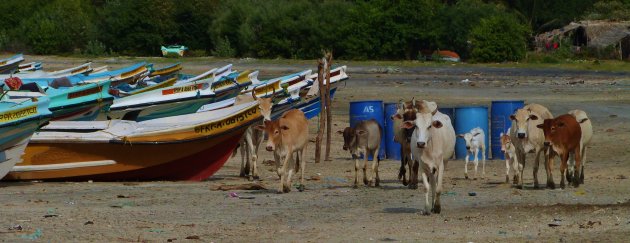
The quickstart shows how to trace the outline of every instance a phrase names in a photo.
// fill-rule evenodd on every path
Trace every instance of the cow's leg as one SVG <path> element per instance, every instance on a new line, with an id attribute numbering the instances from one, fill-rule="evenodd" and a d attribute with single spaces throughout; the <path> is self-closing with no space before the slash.
<path id="1" fill-rule="evenodd" d="M 401 180 L 402 180 L 403 185 L 407 185 L 406 176 L 406 167 L 404 150 L 401 145 L 400 151 L 401 157 L 401 165 L 399 169 L 398 179 Z"/>
<path id="2" fill-rule="evenodd" d="M 564 189 L 565 187 L 565 175 L 567 168 L 567 164 L 569 156 L 569 154 L 570 153 L 566 152 L 565 153 L 561 155 L 561 162 L 560 166 L 561 176 L 561 188 Z"/>
<path id="3" fill-rule="evenodd" d="M 247 162 L 247 158 L 246 149 L 247 151 L 245 139 L 243 137 L 239 142 L 239 147 L 241 155 L 241 164 L 239 177 L 244 177 L 247 175 L 246 170 L 247 169 L 248 171 L 249 167 L 249 164 L 245 162 Z M 245 136 L 247 135 L 242 135 Z"/>
<path id="4" fill-rule="evenodd" d="M 368 177 L 367 169 L 369 168 L 368 161 L 369 153 L 367 149 L 365 150 L 364 151 L 364 157 L 363 174 L 363 181 L 364 185 L 369 186 L 371 182 L 371 177 L 369 180 Z"/>
<path id="5" fill-rule="evenodd" d="M 508 155 L 505 155 L 506 157 L 505 161 L 506 165 L 506 180 L 505 182 L 506 184 L 509 183 L 509 177 L 510 165 L 510 161 L 509 157 L 506 156 Z"/>
<path id="6" fill-rule="evenodd" d="M 303 148 L 299 153 L 300 158 L 300 182 L 302 190 L 303 190 L 304 186 L 304 182 L 305 178 L 304 179 L 306 160 L 305 162 L 304 156 L 304 152 L 306 149 L 307 148 Z"/>
<path id="7" fill-rule="evenodd" d="M 354 161 L 355 159 L 355 173 L 354 186 L 352 187 L 357 188 L 358 188 L 358 177 L 359 163 L 358 156 L 357 156 L 353 154 L 353 156 L 352 154 Z"/>
<path id="8" fill-rule="evenodd" d="M 534 183 L 534 188 L 538 188 L 539 187 L 539 183 L 537 175 L 538 173 L 540 158 L 541 152 L 544 150 L 537 148 L 535 150 L 535 155 L 534 153 L 535 159 L 533 171 Z"/>
<path id="9" fill-rule="evenodd" d="M 430 186 L 427 176 L 427 172 L 426 174 L 424 169 L 422 173 L 422 175 L 423 185 L 424 183 L 425 189 L 425 208 L 423 214 L 426 215 L 430 215 L 431 209 L 431 205 L 429 202 L 429 193 L 431 189 Z"/>
<path id="10" fill-rule="evenodd" d="M 290 192 L 290 184 L 288 184 L 287 185 L 287 181 L 290 183 L 289 176 L 287 173 L 289 165 L 289 164 L 292 160 L 293 155 L 291 146 L 289 146 L 285 151 L 285 158 L 283 161 L 281 171 L 281 191 L 287 193 L 285 192 Z M 291 172 L 292 174 L 292 169 Z"/>
<path id="11" fill-rule="evenodd" d="M 579 188 L 580 180 L 580 171 L 582 164 L 582 158 L 580 148 L 579 146 L 577 149 L 576 147 L 574 158 L 575 156 L 575 164 L 573 178 L 572 177 L 573 186 L 577 188 L 578 186 Z"/>
<path id="12" fill-rule="evenodd" d="M 555 189 L 555 182 L 554 182 L 552 173 L 553 167 L 553 163 L 555 155 L 555 151 L 554 153 L 550 148 L 549 150 L 546 156 L 547 156 L 546 166 L 545 167 L 547 175 L 547 188 L 554 189 Z M 561 179 L 564 180 L 564 179 L 565 178 Z"/>
<path id="13" fill-rule="evenodd" d="M 433 212 L 439 214 L 441 211 L 441 207 L 440 198 L 442 190 L 443 182 L 442 184 L 443 178 L 443 173 L 445 161 L 441 158 L 438 163 L 439 163 L 439 166 L 437 172 L 437 185 L 435 197 L 435 203 Z"/>
<path id="14" fill-rule="evenodd" d="M 572 182 L 573 175 L 574 171 L 573 171 L 575 163 L 574 162 L 574 158 L 573 154 L 570 154 L 569 157 L 568 163 L 568 167 L 566 175 L 567 182 L 570 183 Z"/>
<path id="15" fill-rule="evenodd" d="M 281 167 L 281 158 L 279 154 L 276 154 L 278 153 L 274 151 L 273 156 L 274 154 L 274 162 L 276 167 L 276 171 L 279 178 L 281 179 L 281 171 L 280 173 Z"/>
<path id="16" fill-rule="evenodd" d="M 262 143 L 262 135 L 263 137 L 262 131 L 255 130 L 253 136 L 254 136 L 252 140 L 255 146 L 254 147 L 252 151 L 251 158 L 252 156 L 251 163 L 252 161 L 253 178 L 254 180 L 258 180 L 260 179 L 257 166 L 258 156 L 257 156 L 259 148 Z"/>
<path id="17" fill-rule="evenodd" d="M 525 154 L 521 151 L 521 153 L 517 153 L 516 157 L 518 158 L 518 171 L 519 169 L 518 183 L 517 188 L 522 189 L 524 189 L 524 174 L 525 158 L 526 158 Z"/>
<path id="18" fill-rule="evenodd" d="M 377 148 L 374 152 L 373 158 L 372 170 L 374 174 L 374 182 L 375 182 L 374 186 L 377 187 L 380 185 L 380 180 L 378 171 L 380 163 L 380 158 L 378 157 L 378 153 L 379 149 Z"/>
<path id="19" fill-rule="evenodd" d="M 465 162 L 465 179 L 466 179 L 470 178 L 468 176 L 468 171 L 467 166 L 469 162 L 469 151 L 466 151 Z"/>
<path id="20" fill-rule="evenodd" d="M 513 180 L 513 184 L 518 184 L 519 176 L 519 171 L 523 169 L 520 169 L 520 163 L 519 163 L 517 158 L 515 154 L 511 159 L 512 161 Z"/>
<path id="21" fill-rule="evenodd" d="M 478 161 L 479 148 L 476 148 L 474 151 L 474 160 L 473 160 L 475 172 L 474 179 L 476 180 L 478 177 L 478 167 L 479 159 Z"/>
<path id="22" fill-rule="evenodd" d="M 420 162 L 418 160 L 414 159 L 411 159 L 413 160 L 408 161 L 412 163 L 412 167 L 411 172 L 412 174 L 411 179 L 412 177 L 411 181 L 408 186 L 409 189 L 416 189 L 418 188 L 419 178 L 418 179 L 419 173 Z"/>
<path id="23" fill-rule="evenodd" d="M 584 184 L 584 169 L 586 161 L 586 146 L 582 146 L 581 155 L 581 170 L 579 178 L 580 184 Z"/>
<path id="24" fill-rule="evenodd" d="M 485 179 L 485 171 L 486 155 L 486 151 L 485 147 L 483 147 L 481 148 L 482 160 L 482 179 Z"/>
<path id="25" fill-rule="evenodd" d="M 254 136 L 253 132 L 250 132 L 245 138 L 245 144 L 247 145 L 242 148 L 247 151 L 247 168 L 249 176 L 248 178 L 251 182 L 252 181 L 254 180 L 254 176 L 257 176 L 257 174 L 255 162 L 255 147 L 254 142 L 252 138 Z M 251 169 L 253 166 L 253 170 Z"/>

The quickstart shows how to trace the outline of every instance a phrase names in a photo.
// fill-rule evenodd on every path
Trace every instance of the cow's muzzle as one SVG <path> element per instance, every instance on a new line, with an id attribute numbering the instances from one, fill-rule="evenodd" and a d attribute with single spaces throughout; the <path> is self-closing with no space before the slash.
<path id="1" fill-rule="evenodd" d="M 525 133 L 518 133 L 517 137 L 518 135 L 518 138 L 522 139 L 525 138 Z"/>
<path id="2" fill-rule="evenodd" d="M 266 146 L 266 150 L 269 151 L 273 151 L 274 150 L 272 146 Z"/>
<path id="3" fill-rule="evenodd" d="M 466 146 L 466 149 L 469 150 L 470 148 L 470 146 Z"/>
<path id="4" fill-rule="evenodd" d="M 417 142 L 417 147 L 420 148 L 425 148 L 426 144 L 425 142 Z"/>
<path id="5" fill-rule="evenodd" d="M 348 149 L 348 147 L 344 145 L 343 148 L 344 151 L 347 151 Z"/>
<path id="6" fill-rule="evenodd" d="M 550 146 L 550 142 L 545 141 L 544 144 L 545 148 L 546 147 Z"/>

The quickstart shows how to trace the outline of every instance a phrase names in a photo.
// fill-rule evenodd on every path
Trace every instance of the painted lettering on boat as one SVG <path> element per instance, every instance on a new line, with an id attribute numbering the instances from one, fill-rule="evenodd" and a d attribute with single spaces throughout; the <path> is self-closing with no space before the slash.
<path id="1" fill-rule="evenodd" d="M 213 83 L 212 87 L 214 90 L 219 89 L 224 87 L 229 86 L 233 84 L 233 81 L 229 79 L 225 79 L 225 80 L 219 82 Z"/>
<path id="2" fill-rule="evenodd" d="M 89 95 L 99 93 L 102 91 L 102 86 L 98 86 L 96 87 L 80 91 L 73 92 L 68 94 L 67 97 L 68 99 L 72 99 Z"/>
<path id="3" fill-rule="evenodd" d="M 8 122 L 30 116 L 36 114 L 37 114 L 37 107 L 35 106 L 30 106 L 19 110 L 0 114 L 0 122 Z"/>
<path id="4" fill-rule="evenodd" d="M 217 129 L 221 129 L 225 127 L 232 126 L 240 122 L 242 122 L 253 116 L 255 116 L 258 112 L 258 107 L 254 107 L 247 110 L 228 118 L 224 119 L 220 121 L 204 125 L 198 126 L 194 128 L 195 133 L 209 133 Z"/>
<path id="5" fill-rule="evenodd" d="M 203 84 L 194 84 L 196 85 L 192 85 L 177 87 L 173 88 L 164 90 L 162 90 L 162 95 L 169 95 L 179 93 L 194 91 L 203 88 Z"/>

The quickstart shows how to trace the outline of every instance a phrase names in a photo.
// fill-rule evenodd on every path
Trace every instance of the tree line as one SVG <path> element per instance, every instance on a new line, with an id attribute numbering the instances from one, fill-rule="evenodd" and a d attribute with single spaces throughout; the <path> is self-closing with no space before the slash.
<path id="1" fill-rule="evenodd" d="M 340 59 L 376 59 L 380 60 L 419 59 L 427 57 L 435 50 L 453 50 L 463 58 L 478 61 L 515 61 L 523 58 L 535 34 L 563 26 L 571 21 L 583 19 L 629 19 L 630 0 L 553 0 L 485 0 L 291 0 L 30 0 L 3 0 L 0 9 L 0 50 L 40 54 L 123 55 L 160 55 L 160 45 L 181 44 L 189 47 L 191 55 L 209 55 L 225 57 L 285 58 L 310 59 L 321 56 L 321 49 L 332 50 Z"/>

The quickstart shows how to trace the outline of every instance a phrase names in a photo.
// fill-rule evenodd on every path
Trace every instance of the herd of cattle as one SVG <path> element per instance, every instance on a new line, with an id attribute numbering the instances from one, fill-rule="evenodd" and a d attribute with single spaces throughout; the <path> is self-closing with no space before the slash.
<path id="1" fill-rule="evenodd" d="M 445 167 L 449 159 L 454 155 L 456 136 L 465 140 L 467 151 L 464 174 L 468 178 L 469 155 L 474 155 L 475 179 L 477 179 L 478 153 L 482 154 L 482 178 L 485 177 L 485 135 L 482 129 L 476 127 L 467 133 L 456 135 L 449 116 L 439 112 L 436 102 L 411 100 L 406 102 L 400 101 L 396 114 L 391 117 L 396 128 L 393 140 L 401 144 L 401 163 L 398 178 L 405 185 L 412 189 L 417 189 L 419 172 L 425 189 L 425 214 L 441 212 L 440 198 Z M 565 188 L 565 179 L 575 187 L 584 183 L 584 166 L 586 147 L 592 138 L 592 125 L 585 112 L 580 110 L 574 110 L 555 118 L 547 108 L 538 104 L 529 104 L 511 114 L 512 127 L 500 135 L 501 147 L 506 159 L 506 184 L 511 170 L 513 175 L 513 184 L 522 189 L 526 153 L 534 153 L 535 159 L 533 167 L 534 187 L 538 187 L 538 170 L 540 157 L 543 157 L 547 174 L 547 188 L 555 188 L 551 170 L 556 155 L 560 157 L 561 188 Z M 257 100 L 264 119 L 247 130 L 240 143 L 242 158 L 240 176 L 249 176 L 249 180 L 258 179 L 257 158 L 257 151 L 263 140 L 265 132 L 269 138 L 265 149 L 273 152 L 277 172 L 280 179 L 279 192 L 290 192 L 292 175 L 300 172 L 300 190 L 303 190 L 305 166 L 304 152 L 308 142 L 308 120 L 300 110 L 289 110 L 276 120 L 271 120 L 272 98 L 257 98 L 253 96 L 237 96 L 237 103 Z M 355 161 L 354 187 L 358 187 L 358 170 L 363 169 L 363 183 L 368 186 L 379 186 L 380 180 L 378 170 L 380 161 L 377 154 L 382 137 L 382 128 L 375 120 L 367 120 L 337 132 L 343 135 L 344 142 L 343 149 L 349 151 Z M 368 173 L 368 154 L 374 157 L 370 173 Z M 364 162 L 362 168 L 358 160 L 362 154 Z"/>

